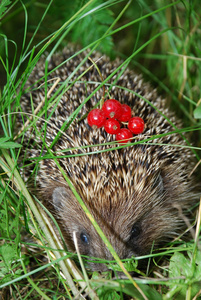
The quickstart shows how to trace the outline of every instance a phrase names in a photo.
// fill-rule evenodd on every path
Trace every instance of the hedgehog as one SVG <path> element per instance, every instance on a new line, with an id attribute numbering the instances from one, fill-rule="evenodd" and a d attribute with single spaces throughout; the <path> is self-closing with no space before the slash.
<path id="1" fill-rule="evenodd" d="M 38 118 L 34 118 L 33 126 L 28 125 L 24 133 L 23 139 L 24 150 L 23 159 L 32 163 L 23 168 L 22 174 L 28 185 L 54 216 L 59 225 L 69 252 L 75 252 L 73 232 L 75 232 L 80 253 L 87 256 L 109 260 L 114 259 L 80 205 L 59 169 L 54 160 L 47 156 L 50 150 L 57 157 L 60 165 L 118 255 L 122 259 L 141 256 L 150 253 L 153 246 L 157 248 L 174 238 L 187 228 L 184 216 L 191 216 L 191 210 L 198 200 L 195 179 L 189 175 L 194 165 L 194 156 L 186 145 L 186 138 L 175 130 L 182 127 L 180 120 L 166 107 L 167 103 L 149 83 L 144 82 L 143 77 L 130 69 L 121 66 L 122 62 L 119 58 L 112 61 L 106 56 L 94 51 L 89 55 L 89 50 L 76 52 L 74 47 L 66 47 L 60 52 L 53 54 L 48 61 L 48 72 L 46 77 L 45 68 L 46 55 L 42 56 L 30 75 L 21 98 L 22 117 L 18 117 L 18 125 L 22 126 L 27 114 L 31 114 L 45 100 Z M 90 111 L 98 105 L 103 97 L 116 99 L 121 103 L 128 104 L 132 109 L 133 116 L 139 116 L 145 121 L 145 127 L 144 132 L 136 136 L 130 143 L 122 145 L 115 142 L 114 136 L 105 132 L 104 128 L 93 128 L 88 125 L 86 117 Z M 103 271 L 106 267 L 102 264 L 89 262 L 89 266 L 93 270 Z M 99 89 L 101 82 L 100 73 L 105 81 L 104 85 Z M 37 170 L 35 180 L 31 175 L 33 170 Z M 53 87 L 53 83 L 59 78 L 60 82 Z M 32 164 L 36 158 L 36 166 Z"/>

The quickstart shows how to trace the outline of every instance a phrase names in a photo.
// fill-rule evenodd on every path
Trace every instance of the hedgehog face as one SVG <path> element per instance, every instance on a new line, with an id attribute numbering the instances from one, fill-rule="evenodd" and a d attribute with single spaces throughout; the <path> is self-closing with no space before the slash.
<path id="1" fill-rule="evenodd" d="M 107 260 L 113 260 L 113 257 L 98 234 L 88 218 L 78 203 L 71 191 L 68 187 L 56 187 L 53 192 L 52 197 L 52 201 L 54 208 L 55 216 L 61 228 L 69 250 L 74 251 L 75 249 L 73 237 L 73 232 L 75 232 L 77 242 L 80 253 L 87 256 Z M 117 233 L 113 221 L 109 219 L 106 220 L 104 216 L 101 217 L 101 214 L 97 213 L 97 210 L 90 207 L 91 212 L 94 217 L 119 256 L 121 258 L 127 258 L 137 254 L 135 245 L 137 245 L 137 241 L 140 237 L 141 231 L 140 223 L 133 224 L 125 239 L 122 238 L 122 233 Z M 107 267 L 103 264 L 93 263 L 89 261 L 89 269 L 101 271 L 107 270 Z"/>
<path id="2" fill-rule="evenodd" d="M 157 174 L 153 174 L 148 178 L 149 184 L 143 188 L 143 181 L 141 189 L 133 190 L 132 194 L 128 195 L 127 191 L 118 191 L 114 194 L 108 194 L 107 198 L 102 201 L 94 195 L 93 199 L 87 199 L 86 204 L 116 252 L 121 259 L 129 258 L 133 256 L 138 256 L 149 253 L 152 247 L 153 241 L 156 246 L 161 241 L 167 240 L 167 237 L 173 235 L 172 231 L 178 224 L 177 210 L 171 207 L 165 207 L 164 197 L 167 197 L 164 188 L 162 175 Z M 53 189 L 52 202 L 54 208 L 55 216 L 61 228 L 69 250 L 73 251 L 75 250 L 73 238 L 73 232 L 75 232 L 80 253 L 87 256 L 99 258 L 107 260 L 113 260 L 113 257 L 91 223 L 71 191 L 68 187 L 57 187 Z M 107 268 L 102 264 L 94 263 L 89 263 L 91 269 L 102 271 Z"/>

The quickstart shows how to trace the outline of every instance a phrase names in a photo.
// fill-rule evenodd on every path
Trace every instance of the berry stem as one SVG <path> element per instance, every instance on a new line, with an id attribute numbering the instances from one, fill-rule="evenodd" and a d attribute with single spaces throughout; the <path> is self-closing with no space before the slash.
<path id="1" fill-rule="evenodd" d="M 95 61 L 90 57 L 87 58 L 92 62 L 92 63 L 95 67 L 97 69 L 98 73 L 100 76 L 102 83 L 104 81 L 101 73 L 100 70 L 97 65 Z M 103 85 L 103 94 L 100 101 L 100 110 L 102 107 L 104 102 L 105 94 L 105 85 Z"/>

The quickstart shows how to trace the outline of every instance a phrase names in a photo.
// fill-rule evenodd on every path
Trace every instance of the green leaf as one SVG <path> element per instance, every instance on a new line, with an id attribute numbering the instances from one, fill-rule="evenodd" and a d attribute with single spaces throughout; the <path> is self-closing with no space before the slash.
<path id="1" fill-rule="evenodd" d="M 16 247 L 9 244 L 3 244 L 2 246 L 1 244 L 0 251 L 0 255 L 2 258 L 3 263 L 4 261 L 4 265 L 8 272 L 11 270 L 11 266 L 13 262 L 16 258 Z"/>
<path id="2" fill-rule="evenodd" d="M 199 292 L 200 287 L 201 283 L 200 284 L 201 278 L 201 251 L 198 251 L 196 257 L 195 262 L 192 262 L 192 254 L 188 252 L 188 256 L 184 256 L 182 253 L 176 252 L 172 257 L 170 262 L 169 273 L 171 277 L 175 278 L 170 281 L 170 287 L 174 287 L 176 282 L 178 288 L 177 291 L 177 299 L 185 299 L 185 296 L 188 288 L 191 287 L 191 295 L 194 296 Z"/>
<path id="3" fill-rule="evenodd" d="M 22 271 L 20 267 L 19 269 L 20 264 L 18 255 L 17 254 L 16 244 L 2 244 L 0 248 L 0 261 L 1 259 L 0 268 L 0 285 L 1 285 L 17 277 L 22 275 Z"/>
<path id="4" fill-rule="evenodd" d="M 112 280 L 101 280 L 100 278 L 90 282 L 92 286 L 96 291 L 98 296 L 100 300 L 105 299 L 122 299 L 122 297 L 119 298 L 119 294 L 116 293 L 122 293 L 126 295 L 130 296 L 137 300 L 142 300 L 144 299 L 141 294 L 132 283 L 127 280 L 121 280 L 115 281 L 114 279 Z M 142 292 L 146 295 L 148 299 L 161 300 L 163 300 L 161 296 L 156 290 L 152 288 L 147 285 L 142 284 L 138 284 L 138 285 Z"/>
<path id="5" fill-rule="evenodd" d="M 0 144 L 8 141 L 9 140 L 11 139 L 8 137 L 3 137 L 1 138 L 0 139 Z"/>
<path id="6" fill-rule="evenodd" d="M 138 265 L 138 261 L 133 258 L 132 260 L 129 260 L 123 263 L 124 265 L 124 266 L 128 272 L 131 272 L 136 271 Z M 110 264 L 109 266 L 113 271 L 117 271 L 122 272 L 122 270 L 119 265 L 115 263 L 116 264 Z"/>
<path id="7" fill-rule="evenodd" d="M 183 276 L 188 277 L 192 277 L 192 273 L 190 261 L 181 253 L 177 252 L 172 256 L 170 263 L 170 275 L 173 277 L 179 277 Z"/>
<path id="8" fill-rule="evenodd" d="M 8 137 L 3 137 L 1 138 L 0 139 L 0 148 L 4 149 L 19 148 L 23 146 L 17 143 L 8 141 L 11 139 Z"/>
<path id="9" fill-rule="evenodd" d="M 11 2 L 10 0 L 1 0 L 0 3 L 0 19 L 2 17 L 4 13 L 7 9 L 7 6 L 12 3 Z"/>
<path id="10" fill-rule="evenodd" d="M 199 119 L 201 119 L 201 105 L 199 105 L 194 111 L 194 118 Z"/>
<path id="11" fill-rule="evenodd" d="M 196 255 L 195 264 L 193 267 L 194 267 L 195 271 L 193 275 L 192 281 L 195 282 L 201 281 L 201 251 L 197 251 Z"/>
<path id="12" fill-rule="evenodd" d="M 93 6 L 92 4 L 88 10 L 94 13 L 90 13 L 80 20 L 74 27 L 72 31 L 72 35 L 73 41 L 80 42 L 84 46 L 102 37 L 105 33 L 114 20 L 113 13 L 112 11 L 107 8 L 98 10 L 98 11 L 93 12 L 94 4 Z M 114 45 L 113 42 L 111 35 L 102 40 L 100 45 L 99 46 L 99 50 L 100 50 L 104 53 L 110 55 Z M 103 3 L 103 1 L 100 2 Z"/>

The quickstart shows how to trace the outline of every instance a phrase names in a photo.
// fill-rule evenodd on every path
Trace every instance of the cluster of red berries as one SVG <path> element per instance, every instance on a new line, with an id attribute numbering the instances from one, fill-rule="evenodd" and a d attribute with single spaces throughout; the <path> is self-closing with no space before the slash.
<path id="1" fill-rule="evenodd" d="M 118 101 L 114 99 L 110 99 L 105 101 L 101 109 L 96 108 L 89 112 L 87 119 L 89 125 L 100 128 L 100 127 L 104 127 L 105 131 L 110 134 L 116 134 L 116 140 L 122 143 L 127 143 L 133 136 L 133 134 L 139 134 L 143 132 L 144 128 L 144 122 L 142 118 L 138 117 L 131 117 L 131 108 L 126 104 L 122 104 Z M 121 128 L 121 122 L 128 122 L 128 128 Z"/>

